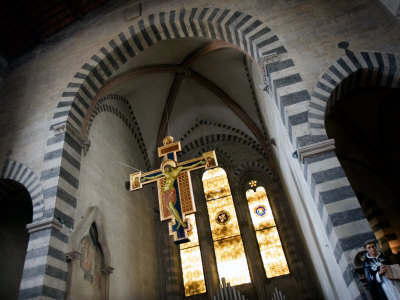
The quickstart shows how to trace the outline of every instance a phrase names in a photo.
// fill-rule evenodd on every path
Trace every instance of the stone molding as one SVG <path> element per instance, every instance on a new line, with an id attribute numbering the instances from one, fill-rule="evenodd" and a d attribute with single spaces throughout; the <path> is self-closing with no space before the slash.
<path id="1" fill-rule="evenodd" d="M 335 141 L 334 139 L 331 139 L 305 146 L 298 148 L 297 152 L 299 161 L 304 164 L 305 159 L 314 156 L 319 155 L 323 153 L 331 151 L 335 149 Z"/>
<path id="2" fill-rule="evenodd" d="M 40 231 L 53 228 L 59 231 L 60 231 L 63 226 L 60 222 L 59 220 L 52 218 L 54 219 L 49 219 L 27 224 L 26 229 L 27 229 L 29 234 Z"/>
<path id="3" fill-rule="evenodd" d="M 54 126 L 53 130 L 55 135 L 58 135 L 64 133 L 68 133 L 74 140 L 84 151 L 88 150 L 90 145 L 90 141 L 88 139 L 82 138 L 78 130 L 71 125 L 70 123 L 66 122 L 59 125 L 55 126 Z"/>
<path id="4" fill-rule="evenodd" d="M 270 83 L 270 76 L 268 70 L 268 65 L 275 63 L 280 61 L 280 55 L 277 53 L 271 53 L 271 54 L 261 57 L 262 68 L 263 78 L 263 82 L 260 86 L 260 87 L 263 91 L 270 92 L 271 88 Z"/>

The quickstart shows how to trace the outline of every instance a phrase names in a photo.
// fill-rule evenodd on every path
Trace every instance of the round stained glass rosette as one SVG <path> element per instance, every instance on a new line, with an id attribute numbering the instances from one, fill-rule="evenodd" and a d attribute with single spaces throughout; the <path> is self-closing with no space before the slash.
<path id="1" fill-rule="evenodd" d="M 224 225 L 229 221 L 230 217 L 229 213 L 227 211 L 223 210 L 223 211 L 218 212 L 215 219 L 216 219 L 216 222 L 221 225 Z"/>
<path id="2" fill-rule="evenodd" d="M 260 206 L 255 207 L 254 211 L 257 216 L 262 217 L 266 214 L 266 207 L 262 205 L 258 205 Z"/>

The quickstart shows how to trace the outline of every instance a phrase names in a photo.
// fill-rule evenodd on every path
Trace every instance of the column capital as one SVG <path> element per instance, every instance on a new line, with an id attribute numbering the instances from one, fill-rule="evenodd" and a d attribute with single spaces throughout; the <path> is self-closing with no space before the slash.
<path id="1" fill-rule="evenodd" d="M 334 139 L 330 139 L 324 141 L 305 146 L 301 147 L 297 149 L 297 153 L 299 161 L 304 164 L 305 157 L 306 158 L 310 158 L 308 157 L 319 155 L 326 152 L 333 151 L 335 148 L 335 141 Z"/>
<path id="2" fill-rule="evenodd" d="M 28 231 L 29 234 L 40 231 L 53 228 L 58 230 L 59 232 L 63 226 L 58 219 L 52 218 L 54 219 L 50 219 L 42 220 L 32 223 L 26 225 L 26 227 Z"/>

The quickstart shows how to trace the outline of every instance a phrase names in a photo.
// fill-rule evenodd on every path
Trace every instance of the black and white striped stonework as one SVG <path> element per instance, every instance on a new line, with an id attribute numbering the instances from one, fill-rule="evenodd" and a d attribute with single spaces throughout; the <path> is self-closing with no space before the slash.
<path id="1" fill-rule="evenodd" d="M 57 298 L 62 297 L 63 293 L 59 290 L 53 288 L 45 284 L 46 281 L 50 276 L 53 283 L 61 278 L 61 286 L 65 282 L 67 273 L 64 253 L 57 249 L 57 241 L 53 242 L 53 246 L 50 246 L 50 240 L 54 237 L 64 242 L 68 239 L 58 231 L 54 231 L 51 227 L 43 230 L 34 232 L 30 234 L 20 287 L 19 299 L 35 298 L 46 295 Z M 45 206 L 43 189 L 40 181 L 34 172 L 22 163 L 10 160 L 8 160 L 4 163 L 1 175 L 1 179 L 7 179 L 16 181 L 25 187 L 31 196 L 33 211 L 33 215 L 32 224 L 44 222 L 46 218 L 44 216 Z"/>
<path id="2" fill-rule="evenodd" d="M 197 139 L 186 144 L 182 149 L 179 156 L 183 156 L 187 153 L 198 147 L 206 145 L 210 143 L 226 142 L 230 142 L 240 144 L 250 148 L 258 152 L 262 157 L 266 157 L 265 153 L 261 147 L 258 142 L 252 139 L 249 140 L 235 135 L 225 134 L 212 134 L 214 135 L 209 135 L 201 137 Z"/>
<path id="3" fill-rule="evenodd" d="M 43 192 L 42 186 L 39 179 L 34 172 L 22 163 L 10 160 L 6 160 L 3 165 L 1 176 L 2 179 L 8 179 L 13 180 L 21 184 L 26 188 L 29 193 L 31 197 L 33 212 L 32 222 L 35 222 L 43 218 L 44 205 Z"/>
<path id="4" fill-rule="evenodd" d="M 130 104 L 128 100 L 120 95 L 114 94 L 108 94 L 98 101 L 89 119 L 87 130 L 87 136 L 89 132 L 94 119 L 99 113 L 104 112 L 112 113 L 122 120 L 123 123 L 125 124 L 132 134 L 138 145 L 142 155 L 142 157 L 146 164 L 147 170 L 150 170 L 151 167 L 147 151 L 141 131 L 134 113 Z M 113 102 L 116 101 L 122 104 L 121 108 Z"/>
<path id="5" fill-rule="evenodd" d="M 250 170 L 255 170 L 263 174 L 266 174 L 272 178 L 274 175 L 272 171 L 265 165 L 257 161 L 252 161 L 254 162 L 247 162 L 237 166 L 234 170 L 233 175 L 233 182 L 234 184 L 238 183 L 240 179 L 244 173 Z"/>
<path id="6" fill-rule="evenodd" d="M 316 139 L 320 136 L 326 136 L 324 120 L 325 116 L 337 101 L 357 87 L 385 87 L 400 88 L 400 63 L 397 55 L 390 53 L 368 52 L 356 52 L 346 51 L 346 54 L 340 58 L 322 74 L 314 89 L 311 99 L 310 108 L 308 113 L 311 133 Z"/>
<path id="7" fill-rule="evenodd" d="M 202 37 L 225 41 L 237 46 L 260 64 L 261 56 L 275 52 L 280 54 L 280 61 L 269 66 L 270 85 L 283 121 L 288 131 L 290 139 L 295 147 L 311 143 L 308 125 L 310 95 L 305 88 L 301 77 L 287 51 L 273 31 L 260 21 L 242 12 L 216 8 L 193 8 L 154 14 L 140 20 L 113 38 L 88 60 L 74 76 L 61 96 L 51 122 L 44 161 L 44 169 L 40 178 L 43 188 L 43 195 L 46 206 L 44 213 L 45 218 L 60 218 L 68 228 L 73 228 L 75 222 L 76 194 L 79 184 L 80 163 L 82 147 L 78 137 L 82 132 L 82 127 L 90 105 L 99 89 L 110 79 L 118 75 L 122 66 L 143 50 L 161 40 L 189 37 Z M 50 298 L 64 298 L 66 276 L 63 269 L 64 265 L 60 265 L 56 270 L 49 267 L 42 270 L 44 281 L 31 282 L 30 289 L 24 290 L 23 298 L 32 298 L 40 295 Z M 41 231 L 43 241 L 55 254 L 60 259 L 67 249 L 68 238 L 54 228 L 49 232 Z M 55 127 L 66 122 L 78 132 L 76 136 L 69 131 L 63 133 L 53 132 Z M 179 285 L 174 283 L 167 287 L 171 291 L 179 291 Z"/>
<path id="8" fill-rule="evenodd" d="M 364 241 L 370 238 L 375 238 L 358 200 L 355 195 L 335 154 L 331 152 L 305 159 L 304 174 L 311 191 L 320 216 L 325 226 L 325 230 L 330 240 L 337 261 L 343 273 L 346 283 L 355 296 L 357 288 L 353 279 L 351 266 L 349 259 L 353 256 L 354 252 L 361 249 Z M 346 50 L 346 55 L 338 59 L 320 78 L 314 89 L 308 114 L 310 125 L 311 135 L 310 140 L 316 142 L 327 139 L 324 120 L 326 115 L 337 100 L 359 86 L 375 86 L 400 87 L 400 80 L 399 63 L 395 55 L 369 52 L 354 53 Z"/>
<path id="9" fill-rule="evenodd" d="M 227 130 L 239 135 L 244 138 L 250 140 L 251 138 L 248 134 L 241 130 L 237 128 L 232 127 L 232 126 L 217 122 L 210 121 L 206 120 L 198 120 L 194 125 L 190 127 L 190 129 L 185 132 L 179 140 L 180 140 L 182 144 L 188 136 L 195 130 L 202 126 L 213 126 Z"/>
<path id="10" fill-rule="evenodd" d="M 197 153 L 196 157 L 202 156 L 201 155 L 204 153 L 210 151 L 215 150 L 217 157 L 223 157 L 223 159 L 231 164 L 234 162 L 234 161 L 230 154 L 228 153 L 223 149 L 219 148 L 219 147 L 212 144 L 208 144 L 210 145 L 206 145 L 200 149 Z"/>

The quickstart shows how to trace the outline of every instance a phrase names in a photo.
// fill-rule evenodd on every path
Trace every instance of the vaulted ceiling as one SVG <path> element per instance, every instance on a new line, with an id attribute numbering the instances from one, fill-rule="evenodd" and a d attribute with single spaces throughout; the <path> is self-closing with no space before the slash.
<path id="1" fill-rule="evenodd" d="M 190 130 L 191 136 L 185 142 L 212 134 L 224 132 L 224 127 L 232 127 L 230 134 L 238 135 L 239 130 L 260 144 L 264 151 L 268 154 L 265 136 L 263 135 L 262 124 L 258 115 L 251 74 L 252 62 L 239 50 L 224 42 L 197 38 L 188 38 L 163 41 L 150 47 L 128 62 L 117 76 L 107 83 L 106 91 L 110 94 L 118 94 L 128 99 L 136 116 L 151 162 L 158 158 L 154 157 L 155 148 L 161 145 L 162 138 L 166 135 L 171 135 L 178 139 L 185 137 Z M 204 125 L 204 121 L 210 123 L 217 124 L 221 126 L 203 126 L 193 132 L 192 128 L 201 121 Z"/>

